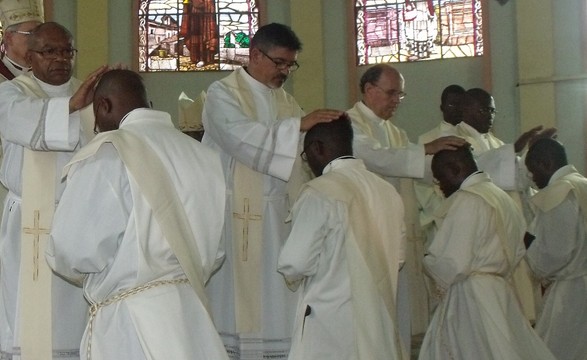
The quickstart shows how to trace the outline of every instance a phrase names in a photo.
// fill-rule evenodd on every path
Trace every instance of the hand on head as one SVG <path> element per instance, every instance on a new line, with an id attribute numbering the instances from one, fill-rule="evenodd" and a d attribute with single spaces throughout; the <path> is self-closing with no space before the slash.
<path id="1" fill-rule="evenodd" d="M 432 141 L 424 145 L 425 149 L 425 154 L 430 155 L 436 154 L 438 152 L 444 150 L 455 150 L 461 147 L 468 142 L 462 138 L 455 136 L 445 136 Z"/>
<path id="2" fill-rule="evenodd" d="M 306 132 L 310 129 L 315 125 L 319 123 L 329 122 L 338 119 L 344 112 L 339 110 L 329 109 L 320 109 L 312 112 L 302 117 L 300 125 L 300 131 Z"/>
<path id="3" fill-rule="evenodd" d="M 543 138 L 556 138 L 557 128 L 548 128 L 544 129 L 543 125 L 539 125 L 525 132 L 518 138 L 514 144 L 514 148 L 516 153 L 523 151 L 526 147 L 531 145 L 537 140 Z"/>
<path id="4" fill-rule="evenodd" d="M 102 75 L 111 69 L 107 65 L 103 65 L 88 75 L 88 76 L 78 89 L 70 99 L 69 104 L 69 109 L 70 113 L 77 111 L 91 104 L 93 99 L 94 90 L 97 83 Z"/>

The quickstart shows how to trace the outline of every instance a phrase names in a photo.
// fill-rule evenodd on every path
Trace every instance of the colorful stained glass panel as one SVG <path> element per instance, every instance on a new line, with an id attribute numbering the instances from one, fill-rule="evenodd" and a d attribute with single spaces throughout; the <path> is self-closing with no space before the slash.
<path id="1" fill-rule="evenodd" d="M 483 56 L 482 15 L 481 0 L 355 0 L 356 40 L 356 57 L 358 65 L 394 62 L 405 62 L 464 57 Z"/>
<path id="2" fill-rule="evenodd" d="M 250 37 L 257 31 L 259 20 L 259 12 L 255 0 L 139 0 L 139 70 L 145 72 L 170 71 L 205 71 L 232 70 L 246 63 L 248 57 Z"/>

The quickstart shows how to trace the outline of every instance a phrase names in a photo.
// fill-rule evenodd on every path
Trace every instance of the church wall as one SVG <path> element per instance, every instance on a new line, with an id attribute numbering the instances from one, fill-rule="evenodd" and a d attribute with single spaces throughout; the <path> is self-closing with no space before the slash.
<path id="1" fill-rule="evenodd" d="M 436 125 L 440 118 L 440 93 L 445 86 L 455 83 L 467 88 L 482 87 L 494 94 L 498 111 L 493 129 L 499 137 L 508 142 L 514 141 L 521 131 L 528 129 L 532 121 L 520 119 L 519 56 L 519 42 L 520 20 L 534 19 L 536 14 L 526 8 L 521 14 L 514 0 L 502 5 L 494 0 L 485 0 L 486 57 L 397 64 L 398 69 L 405 75 L 407 96 L 398 112 L 396 122 L 407 131 L 411 139 L 415 140 L 419 134 Z M 267 0 L 266 22 L 280 22 L 290 25 L 300 36 L 305 48 L 300 57 L 301 68 L 286 85 L 286 89 L 294 94 L 306 111 L 321 107 L 347 109 L 360 97 L 357 81 L 366 68 L 355 66 L 352 55 L 354 29 L 350 22 L 354 0 L 321 0 L 317 6 L 316 0 L 289 0 L 275 1 Z M 102 58 L 105 54 L 110 64 L 119 63 L 132 65 L 134 46 L 132 19 L 134 15 L 131 0 L 109 0 L 106 14 L 97 14 L 109 28 L 100 30 L 106 32 L 109 44 L 108 49 L 86 47 L 78 56 Z M 559 54 L 555 61 L 556 74 L 563 75 L 572 69 L 573 74 L 586 73 L 580 66 L 582 60 L 581 47 L 572 45 L 578 39 L 577 29 L 582 27 L 577 9 L 582 7 L 583 0 L 572 0 L 557 3 L 553 13 L 555 49 L 550 49 L 547 45 L 543 51 Z M 557 97 L 556 116 L 561 132 L 560 138 L 571 148 L 573 161 L 584 167 L 583 115 L 584 89 L 584 81 L 557 82 L 556 89 Z M 177 98 L 182 90 L 193 97 L 216 80 L 224 77 L 226 73 L 204 72 L 200 73 L 151 73 L 144 76 L 154 107 L 171 113 L 173 118 L 177 118 Z M 80 24 L 93 23 L 84 20 L 89 14 L 77 9 L 75 0 L 52 0 L 54 8 L 53 17 L 77 34 Z M 78 75 L 86 74 L 90 71 L 85 64 L 78 64 Z M 316 18 L 300 20 L 300 16 L 306 16 L 310 10 Z M 546 1 L 539 4 L 553 6 L 554 1 Z M 317 88 L 320 96 L 314 96 Z"/>

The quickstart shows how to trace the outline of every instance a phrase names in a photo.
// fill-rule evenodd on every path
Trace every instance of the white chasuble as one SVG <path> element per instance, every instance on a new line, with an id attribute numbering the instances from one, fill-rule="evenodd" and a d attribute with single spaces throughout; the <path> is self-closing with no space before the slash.
<path id="1" fill-rule="evenodd" d="M 55 152 L 49 151 L 35 151 L 25 148 L 24 152 L 22 174 L 23 178 L 22 193 L 22 234 L 20 271 L 21 287 L 20 300 L 21 336 L 21 354 L 22 358 L 41 359 L 53 359 L 52 328 L 52 314 L 51 291 L 52 273 L 43 257 L 51 227 L 55 205 L 55 193 L 56 165 L 57 157 Z M 34 79 L 26 76 L 21 76 L 14 80 L 28 96 L 39 98 L 49 98 Z M 39 303 L 38 299 L 47 299 Z M 46 179 L 42 184 L 39 179 Z"/>
<path id="2" fill-rule="evenodd" d="M 263 215 L 263 178 L 261 173 L 250 168 L 236 160 L 234 171 L 234 182 L 233 199 L 234 203 L 233 224 L 233 234 L 234 254 L 241 254 L 235 257 L 234 267 L 236 303 L 236 328 L 238 332 L 249 333 L 255 333 L 261 331 L 261 302 L 259 296 L 261 289 L 261 279 L 259 275 L 262 265 L 262 252 L 261 248 L 263 241 L 262 223 Z M 242 107 L 244 113 L 252 119 L 258 118 L 255 101 L 247 82 L 238 76 L 236 72 L 223 80 L 226 84 L 236 90 L 234 93 Z M 291 102 L 283 90 L 271 92 L 273 98 L 270 118 L 278 119 L 295 116 L 301 116 L 301 112 L 297 105 Z"/>
<path id="3" fill-rule="evenodd" d="M 226 78 L 211 85 L 207 93 L 203 116 L 205 134 L 202 142 L 221 152 L 227 185 L 227 220 L 223 235 L 226 247 L 227 259 L 220 270 L 212 277 L 208 285 L 214 319 L 232 359 L 258 358 L 264 354 L 280 358 L 286 358 L 291 330 L 291 317 L 293 310 L 293 295 L 284 285 L 280 275 L 276 271 L 276 264 L 279 251 L 289 231 L 289 225 L 285 223 L 289 207 L 289 197 L 304 181 L 303 172 L 299 158 L 301 133 L 299 129 L 302 112 L 293 98 L 282 89 L 271 89 L 255 80 L 242 69 L 238 69 Z"/>
<path id="4" fill-rule="evenodd" d="M 363 160 L 368 169 L 381 176 L 388 182 L 394 186 L 401 196 L 405 207 L 405 219 L 407 239 L 406 248 L 406 262 L 400 273 L 400 295 L 398 304 L 400 324 L 406 348 L 410 348 L 409 344 L 411 335 L 425 332 L 429 321 L 428 306 L 428 297 L 421 260 L 424 255 L 424 234 L 420 225 L 418 210 L 418 205 L 414 189 L 414 179 L 429 176 L 429 160 L 425 155 L 424 146 L 410 143 L 407 133 L 393 124 L 391 119 L 381 119 L 374 112 L 361 102 L 357 102 L 348 112 L 352 120 L 354 133 L 353 146 L 355 156 Z"/>

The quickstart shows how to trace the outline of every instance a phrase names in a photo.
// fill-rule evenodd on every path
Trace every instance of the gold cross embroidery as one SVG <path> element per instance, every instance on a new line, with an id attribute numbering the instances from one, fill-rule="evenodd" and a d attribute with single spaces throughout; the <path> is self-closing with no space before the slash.
<path id="1" fill-rule="evenodd" d="M 248 239 L 249 221 L 259 220 L 263 219 L 261 215 L 256 215 L 250 214 L 249 199 L 245 197 L 243 207 L 243 213 L 240 214 L 234 211 L 233 214 L 234 218 L 239 219 L 244 221 L 243 225 L 242 244 L 242 251 L 241 255 L 242 261 L 248 261 Z"/>
<path id="2" fill-rule="evenodd" d="M 50 233 L 50 229 L 40 228 L 40 211 L 35 209 L 34 214 L 34 224 L 33 228 L 23 228 L 23 232 L 34 236 L 33 243 L 33 281 L 36 281 L 38 279 L 39 269 L 39 243 L 41 234 L 47 235 Z"/>

